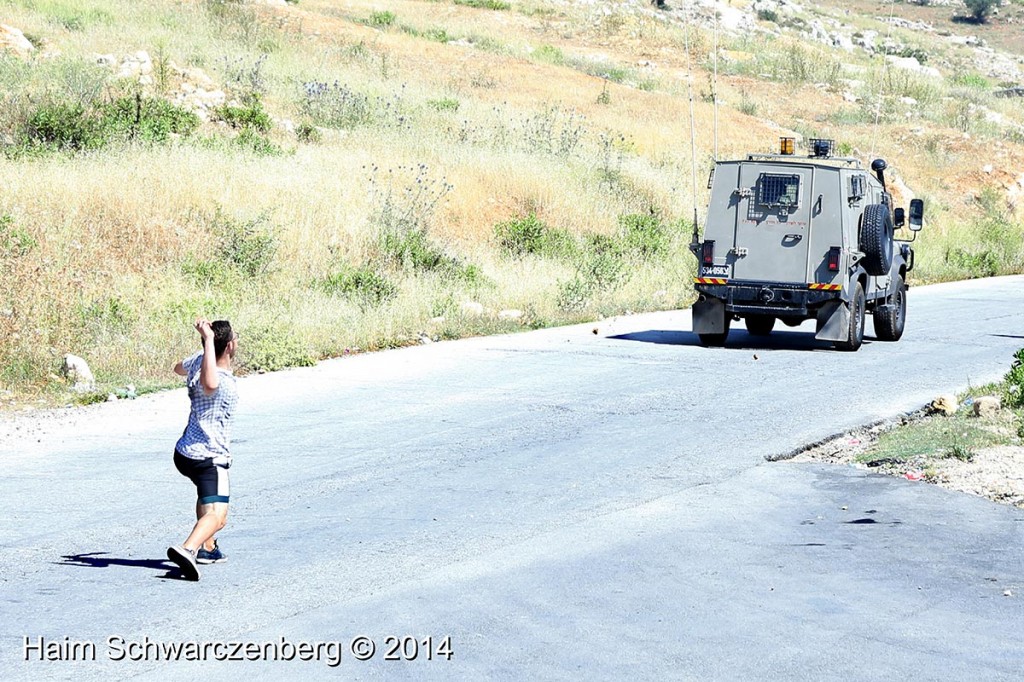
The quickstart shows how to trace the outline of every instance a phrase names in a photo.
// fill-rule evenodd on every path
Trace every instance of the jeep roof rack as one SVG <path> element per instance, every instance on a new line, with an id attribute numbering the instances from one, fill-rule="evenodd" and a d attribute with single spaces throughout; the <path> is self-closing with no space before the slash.
<path id="1" fill-rule="evenodd" d="M 842 157 L 832 157 L 802 156 L 798 157 L 793 155 L 759 153 L 747 154 L 746 161 L 757 161 L 761 160 L 774 161 L 781 161 L 791 163 L 809 163 L 825 164 L 841 166 L 849 166 L 858 169 L 863 167 L 862 163 L 859 159 Z"/>
<path id="2" fill-rule="evenodd" d="M 783 136 L 780 140 L 780 154 L 748 154 L 747 161 L 766 160 L 780 160 L 792 162 L 798 160 L 811 159 L 815 162 L 833 162 L 837 165 L 851 166 L 858 169 L 862 167 L 860 160 L 846 157 L 834 157 L 835 143 L 833 139 L 819 138 L 812 138 L 808 139 L 811 152 L 807 157 L 795 157 L 795 137 Z"/>

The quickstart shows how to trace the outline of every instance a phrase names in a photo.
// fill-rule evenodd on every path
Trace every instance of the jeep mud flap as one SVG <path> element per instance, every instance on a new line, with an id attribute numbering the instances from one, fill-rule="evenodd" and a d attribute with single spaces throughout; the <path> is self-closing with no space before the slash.
<path id="1" fill-rule="evenodd" d="M 816 321 L 817 325 L 815 338 L 824 341 L 845 341 L 849 334 L 850 314 L 847 305 L 840 300 L 835 300 L 827 303 L 818 310 Z"/>
<path id="2" fill-rule="evenodd" d="M 692 328 L 694 333 L 701 334 L 720 334 L 726 332 L 725 319 L 726 315 L 725 302 L 717 298 L 701 296 L 702 300 L 698 299 L 692 306 Z"/>

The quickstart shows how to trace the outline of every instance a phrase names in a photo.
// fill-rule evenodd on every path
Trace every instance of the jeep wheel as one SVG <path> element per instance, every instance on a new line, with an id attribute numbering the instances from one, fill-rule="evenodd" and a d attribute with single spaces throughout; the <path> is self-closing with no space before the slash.
<path id="1" fill-rule="evenodd" d="M 865 312 L 865 295 L 861 284 L 857 281 L 849 305 L 849 326 L 847 339 L 834 343 L 837 349 L 843 351 L 857 351 L 862 344 L 864 334 Z"/>
<path id="2" fill-rule="evenodd" d="M 768 336 L 774 328 L 776 317 L 765 315 L 752 315 L 745 318 L 745 324 L 749 334 L 756 336 Z"/>
<path id="3" fill-rule="evenodd" d="M 873 318 L 876 337 L 883 341 L 898 341 L 901 337 L 904 330 L 906 314 L 906 288 L 903 278 L 897 274 L 893 281 L 893 294 L 885 306 L 881 306 L 873 312 Z"/>
<path id="4" fill-rule="evenodd" d="M 731 321 L 731 313 L 726 313 L 724 320 L 724 332 L 720 333 L 703 333 L 698 335 L 703 346 L 724 346 L 729 333 Z"/>
<path id="5" fill-rule="evenodd" d="M 862 264 L 868 274 L 877 276 L 888 274 L 892 264 L 894 227 L 888 206 L 881 204 L 871 204 L 866 206 L 862 215 L 859 241 L 860 249 L 865 255 Z"/>

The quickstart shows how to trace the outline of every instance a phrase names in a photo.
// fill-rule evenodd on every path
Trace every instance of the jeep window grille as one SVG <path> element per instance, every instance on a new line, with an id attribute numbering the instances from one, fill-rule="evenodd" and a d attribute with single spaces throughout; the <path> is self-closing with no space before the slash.
<path id="1" fill-rule="evenodd" d="M 862 199 L 866 193 L 866 181 L 865 176 L 859 174 L 850 176 L 850 201 L 856 201 Z"/>
<path id="2" fill-rule="evenodd" d="M 796 209 L 799 205 L 799 175 L 782 175 L 762 173 L 758 181 L 758 203 L 764 206 L 788 209 Z"/>

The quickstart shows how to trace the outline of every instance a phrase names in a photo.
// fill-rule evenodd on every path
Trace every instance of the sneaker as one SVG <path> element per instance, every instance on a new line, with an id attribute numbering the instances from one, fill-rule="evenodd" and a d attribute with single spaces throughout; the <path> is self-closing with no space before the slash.
<path id="1" fill-rule="evenodd" d="M 200 547 L 197 553 L 196 558 L 197 563 L 202 564 L 212 564 L 225 562 L 227 560 L 227 556 L 219 549 L 219 543 L 215 540 L 214 542 L 215 546 L 213 550 L 207 551 L 204 547 Z"/>
<path id="2" fill-rule="evenodd" d="M 167 551 L 167 557 L 178 566 L 186 580 L 197 581 L 200 579 L 200 573 L 197 566 L 196 557 L 193 552 L 182 546 L 170 546 Z"/>

